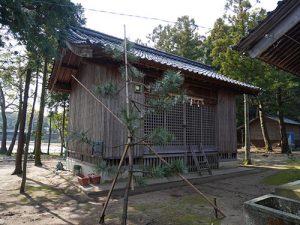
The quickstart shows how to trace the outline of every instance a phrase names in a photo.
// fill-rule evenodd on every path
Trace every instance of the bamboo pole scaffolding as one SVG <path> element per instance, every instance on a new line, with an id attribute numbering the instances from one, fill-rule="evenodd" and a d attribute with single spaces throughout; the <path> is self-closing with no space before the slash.
<path id="1" fill-rule="evenodd" d="M 132 148 L 132 137 L 129 137 L 128 140 L 127 144 L 126 144 L 122 155 L 119 163 L 117 172 L 113 180 L 108 194 L 100 216 L 99 224 L 104 224 L 105 220 L 105 213 L 110 199 L 119 175 L 120 171 L 120 170 L 125 159 L 129 149 Z M 178 173 L 176 175 L 178 176 L 191 187 L 199 194 L 217 211 L 224 217 L 226 217 L 226 215 L 207 197 L 185 177 L 182 174 Z M 81 86 L 99 103 L 118 121 L 124 126 L 126 127 L 126 126 L 122 120 L 116 115 L 100 100 L 83 84 L 73 75 L 72 74 L 72 78 Z M 162 158 L 155 150 L 153 150 L 149 144 L 143 141 L 141 144 L 145 146 L 158 157 L 161 161 L 167 165 L 170 165 L 167 161 Z M 131 181 L 132 179 L 130 178 L 128 184 L 126 184 L 130 186 L 132 185 Z M 128 197 L 128 191 L 126 187 L 126 189 L 125 196 L 127 193 L 127 199 Z M 128 172 L 132 172 L 132 169 L 131 171 Z M 126 206 L 128 203 L 127 201 Z M 132 173 L 131 176 L 129 176 L 132 177 Z M 129 156 L 131 155 L 130 153 Z"/>

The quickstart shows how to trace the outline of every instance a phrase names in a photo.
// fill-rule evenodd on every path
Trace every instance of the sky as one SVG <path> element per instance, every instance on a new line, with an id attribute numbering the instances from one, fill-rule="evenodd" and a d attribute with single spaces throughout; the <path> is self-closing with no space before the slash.
<path id="1" fill-rule="evenodd" d="M 178 17 L 185 15 L 195 19 L 196 24 L 200 27 L 206 27 L 198 30 L 200 34 L 204 35 L 208 33 L 210 28 L 212 28 L 215 20 L 223 15 L 224 11 L 225 0 L 186 0 L 182 1 L 176 0 L 150 0 L 146 1 L 140 0 L 111 0 L 107 1 L 93 0 L 71 0 L 75 3 L 80 3 L 85 9 L 86 27 L 108 34 L 118 37 L 123 38 L 124 23 L 126 26 L 126 32 L 129 39 L 133 41 L 140 38 L 143 42 L 147 41 L 146 37 L 158 24 L 167 25 L 166 22 L 116 15 L 98 12 L 91 10 L 98 10 L 114 12 L 148 17 L 152 17 L 170 21 L 176 21 Z M 260 0 L 260 3 L 256 3 L 256 0 L 251 0 L 253 7 L 264 7 L 267 11 L 271 11 L 276 8 L 278 0 Z"/>

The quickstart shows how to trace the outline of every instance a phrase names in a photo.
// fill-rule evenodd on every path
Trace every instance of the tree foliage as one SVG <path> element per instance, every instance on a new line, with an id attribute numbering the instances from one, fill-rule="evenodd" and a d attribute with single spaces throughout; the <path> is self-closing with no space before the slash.
<path id="1" fill-rule="evenodd" d="M 226 12 L 223 18 L 219 18 L 215 23 L 210 35 L 208 36 L 207 41 L 210 45 L 211 51 L 212 65 L 220 72 L 234 79 L 255 84 L 258 79 L 257 73 L 262 77 L 265 73 L 265 66 L 260 61 L 241 56 L 240 53 L 232 49 L 233 46 L 237 44 L 240 39 L 245 36 L 248 30 L 254 28 L 260 20 L 266 16 L 266 11 L 262 9 L 251 10 L 251 5 L 249 1 L 245 0 L 241 1 L 236 0 L 234 1 L 227 1 L 226 8 Z"/>
<path id="2" fill-rule="evenodd" d="M 69 0 L 38 0 L 40 1 L 32 0 L 22 0 L 18 1 L 2 0 L 0 7 L 0 24 L 9 30 L 20 43 L 24 44 L 29 52 L 41 55 L 44 57 L 54 57 L 59 46 L 63 44 L 61 41 L 65 39 L 65 28 L 69 26 L 76 26 L 84 23 L 83 12 L 81 5 L 75 5 Z"/>
<path id="3" fill-rule="evenodd" d="M 284 115 L 293 115 L 287 109 L 288 102 L 295 104 L 296 98 L 292 98 L 295 89 L 299 89 L 299 79 L 295 79 L 295 77 L 285 72 L 279 70 L 256 59 L 253 59 L 241 54 L 233 49 L 234 44 L 235 45 L 266 16 L 266 10 L 259 8 L 253 9 L 249 0 L 227 0 L 225 8 L 226 10 L 224 16 L 216 21 L 210 35 L 205 42 L 206 42 L 206 46 L 209 46 L 211 54 L 210 54 L 212 65 L 220 72 L 234 79 L 253 84 L 262 88 L 260 95 L 256 98 L 251 98 L 252 107 L 250 108 L 251 116 L 254 117 L 258 116 L 257 110 L 262 110 L 267 114 L 278 114 L 282 116 Z M 242 107 L 238 106 L 239 122 L 240 124 L 242 120 L 241 112 Z M 281 96 L 285 99 L 277 102 L 278 96 Z"/>
<path id="4" fill-rule="evenodd" d="M 183 16 L 178 18 L 176 23 L 173 25 L 165 25 L 167 26 L 160 25 L 153 30 L 152 33 L 147 36 L 148 40 L 153 43 L 155 48 L 190 59 L 203 62 L 204 60 L 204 56 L 203 41 L 205 37 L 199 34 L 197 30 L 197 26 L 194 19 L 190 19 L 189 16 Z"/>
<path id="5" fill-rule="evenodd" d="M 63 142 L 64 137 L 63 139 L 64 136 L 65 138 L 68 134 L 67 130 L 68 124 L 68 122 L 67 121 L 63 122 L 64 117 L 63 113 L 54 113 L 52 116 L 52 127 L 57 130 L 59 131 L 60 137 Z"/>
<path id="6" fill-rule="evenodd" d="M 1 33 L 9 33 L 13 35 L 17 44 L 25 46 L 27 58 L 24 62 L 27 66 L 26 71 L 33 71 L 31 61 L 43 61 L 44 66 L 42 88 L 40 102 L 40 107 L 37 125 L 35 145 L 35 165 L 41 165 L 41 161 L 40 157 L 41 151 L 41 143 L 45 103 L 47 93 L 46 88 L 46 84 L 48 77 L 48 65 L 57 54 L 57 50 L 64 45 L 65 41 L 67 27 L 80 25 L 84 23 L 82 5 L 75 5 L 69 0 L 21 0 L 17 1 L 3 0 L 0 5 L 0 17 Z M 20 128 L 18 147 L 16 157 L 16 165 L 14 174 L 19 174 L 23 171 L 21 167 L 24 138 L 20 141 L 20 137 L 24 137 L 27 106 L 28 96 L 24 96 L 23 107 L 19 107 L 20 122 Z M 31 79 L 31 73 L 27 73 L 25 87 L 29 87 L 29 83 Z M 22 183 L 21 192 L 24 192 L 24 188 L 26 180 L 26 172 L 24 173 Z M 25 154 L 23 169 L 26 171 L 27 150 Z M 7 37 L 0 37 L 2 47 Z"/>

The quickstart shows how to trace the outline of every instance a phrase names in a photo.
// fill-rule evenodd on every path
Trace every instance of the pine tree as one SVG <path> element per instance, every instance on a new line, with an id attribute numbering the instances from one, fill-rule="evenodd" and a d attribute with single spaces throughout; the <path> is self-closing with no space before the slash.
<path id="1" fill-rule="evenodd" d="M 119 70 L 124 84 L 120 87 L 111 81 L 102 83 L 94 88 L 90 93 L 92 97 L 96 98 L 100 104 L 103 104 L 99 98 L 113 98 L 119 94 L 125 87 L 125 102 L 123 108 L 120 113 L 122 115 L 121 119 L 117 116 L 106 107 L 107 110 L 121 123 L 127 128 L 128 137 L 124 149 L 117 172 L 113 181 L 111 190 L 113 189 L 118 177 L 121 167 L 120 167 L 127 154 L 129 158 L 128 173 L 128 181 L 125 189 L 124 198 L 122 222 L 123 225 L 127 225 L 127 218 L 128 200 L 130 188 L 133 188 L 133 149 L 136 145 L 144 143 L 153 144 L 165 144 L 172 140 L 172 135 L 166 130 L 162 128 L 154 129 L 150 135 L 140 137 L 138 131 L 140 130 L 144 120 L 148 115 L 161 110 L 167 110 L 176 104 L 184 103 L 185 97 L 184 93 L 182 90 L 182 86 L 184 79 L 179 71 L 166 71 L 161 78 L 150 84 L 143 83 L 143 78 L 144 74 L 135 66 L 136 58 L 131 50 L 134 44 L 129 42 L 125 36 L 124 42 L 119 48 L 107 46 L 104 50 L 109 55 L 120 65 Z M 130 90 L 136 84 L 141 85 L 145 93 L 151 94 L 152 98 L 147 102 L 138 102 L 131 97 Z M 94 143 L 94 141 L 90 139 L 84 131 L 81 131 L 74 134 L 73 136 L 92 147 Z M 105 212 L 110 196 L 111 192 L 110 190 L 108 198 L 104 206 L 101 214 L 100 223 L 104 223 Z M 73 77 L 80 85 L 84 86 L 74 77 Z"/>

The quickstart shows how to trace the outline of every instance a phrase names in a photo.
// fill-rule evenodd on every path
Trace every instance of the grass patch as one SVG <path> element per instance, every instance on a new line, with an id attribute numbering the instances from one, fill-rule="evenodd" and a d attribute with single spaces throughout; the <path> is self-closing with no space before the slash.
<path id="1" fill-rule="evenodd" d="M 35 186 L 27 185 L 26 188 L 26 192 L 29 194 L 33 194 L 37 192 L 46 192 L 48 196 L 49 195 L 54 196 L 58 196 L 62 194 L 63 194 L 63 192 L 59 190 L 57 190 L 48 186 Z"/>
<path id="2" fill-rule="evenodd" d="M 206 200 L 202 197 L 199 195 L 195 195 L 197 196 L 184 196 L 180 198 L 180 204 L 189 205 L 197 205 L 201 204 L 202 205 L 206 205 L 208 204 Z"/>
<path id="3" fill-rule="evenodd" d="M 210 219 L 209 217 L 201 215 L 193 214 L 186 214 L 177 218 L 175 222 L 176 225 L 198 225 L 200 221 L 204 222 L 199 224 L 219 225 L 221 224 L 221 220 L 214 219 Z"/>
<path id="4" fill-rule="evenodd" d="M 291 165 L 297 168 L 298 169 L 300 169 L 300 159 L 289 159 L 287 162 L 288 165 Z"/>
<path id="5" fill-rule="evenodd" d="M 26 197 L 22 196 L 20 199 L 20 202 L 26 204 L 28 204 L 30 202 Z"/>
<path id="6" fill-rule="evenodd" d="M 151 217 L 157 219 L 158 224 L 163 224 L 186 225 L 202 224 L 215 225 L 220 225 L 220 220 L 213 219 L 213 209 L 209 206 L 205 199 L 204 200 L 201 196 L 193 195 L 192 196 L 174 197 L 167 201 L 161 202 L 155 202 L 140 204 L 133 206 L 135 210 L 143 214 Z"/>
<path id="7" fill-rule="evenodd" d="M 182 215 L 176 219 L 175 223 L 176 225 L 183 224 L 187 224 L 191 225 L 194 224 L 198 224 L 197 220 L 198 222 L 199 220 L 199 215 L 191 214 L 184 214 L 186 215 Z"/>
<path id="8" fill-rule="evenodd" d="M 221 219 L 214 219 L 214 212 L 213 208 L 209 206 L 205 199 L 200 196 L 196 195 L 188 195 L 190 196 L 174 197 L 170 197 L 169 199 L 160 201 L 159 200 L 136 204 L 133 205 L 128 208 L 128 219 L 131 223 L 136 224 L 150 224 L 163 225 L 167 224 L 180 225 L 221 225 Z M 119 208 L 110 213 L 106 214 L 106 219 L 113 221 L 117 224 L 119 224 L 121 220 L 122 214 L 122 210 L 123 209 Z"/>
<path id="9" fill-rule="evenodd" d="M 279 172 L 278 172 L 275 174 L 264 178 L 263 181 L 264 184 L 273 185 L 279 185 L 291 182 L 298 180 L 300 180 L 300 169 L 299 169 L 296 167 L 288 167 L 290 168 Z"/>

